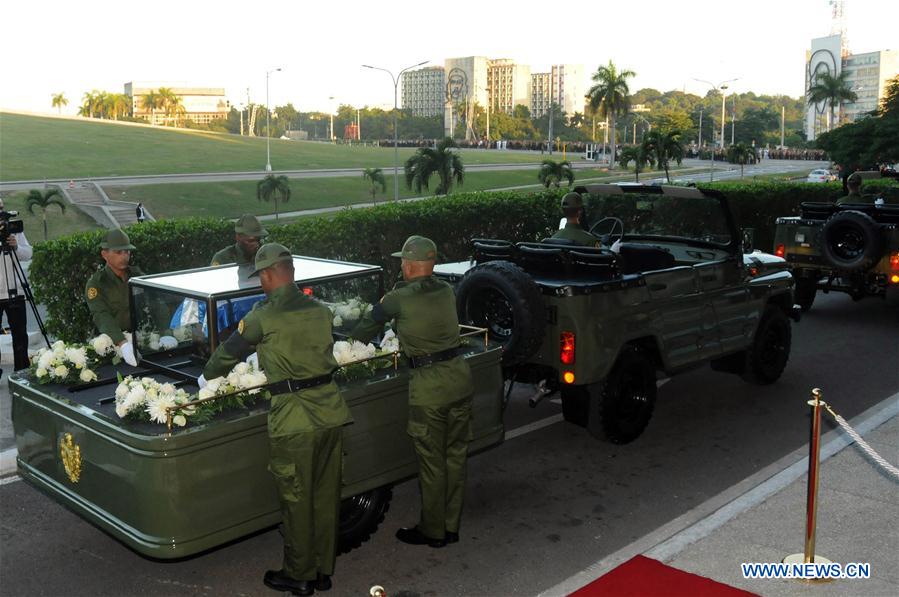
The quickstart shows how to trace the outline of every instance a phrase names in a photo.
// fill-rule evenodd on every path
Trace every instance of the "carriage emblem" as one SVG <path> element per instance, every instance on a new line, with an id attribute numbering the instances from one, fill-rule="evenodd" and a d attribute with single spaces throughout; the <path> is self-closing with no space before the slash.
<path id="1" fill-rule="evenodd" d="M 66 473 L 72 483 L 77 483 L 80 478 L 82 462 L 80 450 L 79 446 L 75 444 L 70 433 L 66 433 L 62 438 L 60 442 L 60 456 Z"/>

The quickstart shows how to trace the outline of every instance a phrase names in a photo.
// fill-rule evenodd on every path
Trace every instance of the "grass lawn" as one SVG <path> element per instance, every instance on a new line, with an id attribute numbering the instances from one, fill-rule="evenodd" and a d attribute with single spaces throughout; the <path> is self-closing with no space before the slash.
<path id="1" fill-rule="evenodd" d="M 0 181 L 78 178 L 121 175 L 246 171 L 262 170 L 265 164 L 266 142 L 264 138 L 253 138 L 217 133 L 111 123 L 107 121 L 84 121 L 22 115 L 3 112 L 0 116 L 0 165 Z M 393 148 L 353 147 L 318 142 L 271 139 L 271 163 L 276 170 L 357 167 L 393 167 Z M 535 153 L 511 151 L 461 150 L 465 164 L 494 163 L 539 163 L 542 156 Z M 408 158 L 415 150 L 399 148 L 400 161 Z"/>
<path id="2" fill-rule="evenodd" d="M 242 213 L 252 213 L 258 215 L 274 213 L 274 203 L 256 200 L 256 181 L 229 181 L 209 183 L 179 183 L 120 187 L 106 184 L 103 188 L 110 198 L 143 203 L 156 218 L 176 218 L 192 216 L 235 217 Z M 370 202 L 369 184 L 360 177 L 350 177 L 291 179 L 291 198 L 287 203 L 278 205 L 281 213 L 285 212 Z M 466 174 L 464 185 L 454 187 L 455 192 L 467 192 L 523 185 L 533 185 L 535 189 L 539 188 L 536 168 L 532 171 L 500 171 L 474 172 Z M 594 179 L 609 176 L 606 172 L 593 169 L 576 170 L 577 179 Z M 377 202 L 393 198 L 393 171 L 385 176 L 388 191 L 376 195 Z M 401 177 L 400 198 L 432 194 L 424 190 L 420 194 L 409 190 Z M 438 183 L 435 176 L 431 182 L 432 189 Z"/>
<path id="3" fill-rule="evenodd" d="M 97 229 L 101 227 L 93 219 L 68 205 L 65 214 L 61 212 L 58 206 L 52 205 L 47 212 L 48 239 L 53 239 L 78 232 Z M 23 220 L 25 235 L 29 242 L 33 245 L 43 240 L 43 223 L 39 207 L 35 209 L 35 216 L 29 213 L 25 204 L 26 192 L 3 193 L 5 208 L 9 211 L 19 211 L 18 218 Z"/>

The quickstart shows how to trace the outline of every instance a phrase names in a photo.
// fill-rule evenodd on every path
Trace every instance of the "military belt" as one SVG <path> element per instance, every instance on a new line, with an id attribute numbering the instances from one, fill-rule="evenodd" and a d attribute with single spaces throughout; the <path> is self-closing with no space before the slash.
<path id="1" fill-rule="evenodd" d="M 330 373 L 318 377 L 302 379 L 288 379 L 266 385 L 266 389 L 275 395 L 279 394 L 296 392 L 302 390 L 326 384 L 331 382 L 334 374 Z"/>
<path id="2" fill-rule="evenodd" d="M 456 347 L 439 352 L 413 357 L 409 357 L 409 361 L 410 367 L 414 369 L 453 359 L 461 354 L 461 347 Z"/>

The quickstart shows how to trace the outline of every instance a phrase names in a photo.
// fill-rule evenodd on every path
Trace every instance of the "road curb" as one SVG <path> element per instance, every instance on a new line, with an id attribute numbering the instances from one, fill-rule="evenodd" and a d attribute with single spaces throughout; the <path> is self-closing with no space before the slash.
<path id="1" fill-rule="evenodd" d="M 16 458 L 17 458 L 17 448 L 11 448 L 0 452 L 0 479 L 15 475 L 17 470 Z"/>
<path id="2" fill-rule="evenodd" d="M 554 586 L 540 593 L 537 597 L 565 597 L 639 554 L 662 561 L 669 560 L 693 543 L 702 539 L 724 524 L 783 489 L 808 471 L 808 443 L 652 532 L 598 561 Z M 849 423 L 862 437 L 899 414 L 899 393 L 895 393 L 853 418 Z M 822 463 L 855 442 L 838 427 L 823 435 L 820 457 Z"/>

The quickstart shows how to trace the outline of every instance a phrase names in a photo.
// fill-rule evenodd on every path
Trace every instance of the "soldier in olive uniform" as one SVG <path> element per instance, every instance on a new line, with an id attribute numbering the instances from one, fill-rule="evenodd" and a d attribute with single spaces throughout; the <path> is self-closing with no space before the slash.
<path id="1" fill-rule="evenodd" d="M 270 384 L 268 388 L 272 396 L 268 424 L 270 447 L 269 469 L 275 478 L 281 502 L 284 553 L 282 570 L 265 572 L 264 583 L 272 589 L 306 595 L 330 589 L 336 556 L 340 501 L 342 454 L 342 426 L 351 420 L 350 413 L 331 375 L 338 366 L 333 356 L 332 316 L 328 308 L 300 292 L 295 284 L 293 259 L 288 249 L 276 242 L 261 246 L 255 257 L 255 270 L 250 276 L 258 275 L 266 298 L 255 305 L 239 324 L 238 331 L 216 349 L 198 381 L 202 388 L 208 379 L 227 375 L 234 366 L 255 351 Z"/>
<path id="2" fill-rule="evenodd" d="M 101 255 L 106 265 L 91 276 L 85 287 L 85 296 L 94 323 L 100 333 L 108 335 L 117 346 L 121 346 L 122 356 L 129 365 L 137 366 L 133 345 L 126 341 L 123 330 L 132 330 L 128 281 L 130 277 L 144 275 L 138 267 L 129 265 L 131 252 L 135 249 L 126 233 L 120 229 L 113 229 L 108 232 L 105 239 L 101 244 Z"/>
<path id="3" fill-rule="evenodd" d="M 414 235 L 405 242 L 402 251 L 392 256 L 402 258 L 403 281 L 397 283 L 363 319 L 350 335 L 365 342 L 377 335 L 386 323 L 392 320 L 402 348 L 411 363 L 408 430 L 418 457 L 421 498 L 421 517 L 417 527 L 398 529 L 396 537 L 405 543 L 438 547 L 458 541 L 464 494 L 465 472 L 470 430 L 473 388 L 470 367 L 460 352 L 460 337 L 453 290 L 450 286 L 432 275 L 436 257 L 436 246 L 430 239 Z"/>
<path id="4" fill-rule="evenodd" d="M 244 214 L 235 222 L 235 244 L 216 252 L 211 261 L 212 266 L 228 264 L 247 265 L 253 265 L 255 256 L 260 247 L 261 239 L 269 234 L 254 215 Z"/>
<path id="5" fill-rule="evenodd" d="M 564 228 L 556 232 L 552 237 L 554 239 L 570 240 L 579 245 L 597 247 L 601 246 L 600 239 L 583 229 L 582 223 L 585 219 L 584 203 L 580 194 L 576 192 L 569 192 L 561 199 L 561 207 L 564 215 L 567 220 Z"/>
<path id="6" fill-rule="evenodd" d="M 842 205 L 847 203 L 858 204 L 874 204 L 874 197 L 862 195 L 861 191 L 862 183 L 862 178 L 856 172 L 848 177 L 847 182 L 847 187 L 849 191 L 848 195 L 840 198 L 836 201 L 836 205 Z"/>

